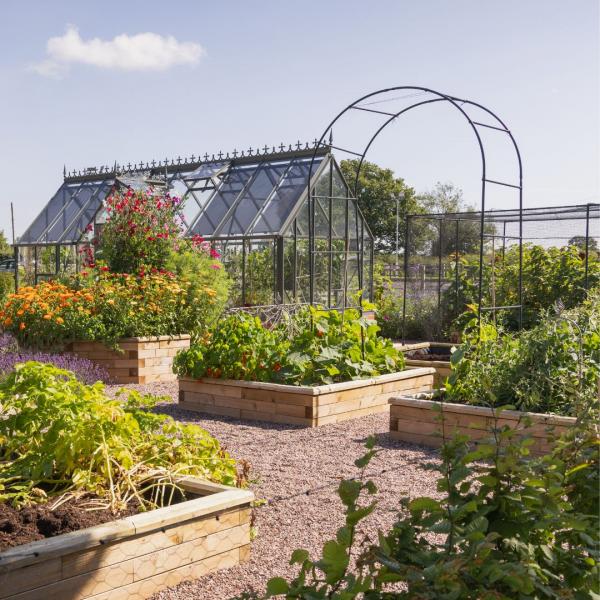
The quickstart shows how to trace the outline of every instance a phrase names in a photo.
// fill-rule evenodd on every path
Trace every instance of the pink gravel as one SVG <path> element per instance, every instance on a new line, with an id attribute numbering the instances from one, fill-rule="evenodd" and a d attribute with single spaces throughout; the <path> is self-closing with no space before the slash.
<path id="1" fill-rule="evenodd" d="M 424 465 L 438 461 L 437 451 L 390 440 L 388 415 L 375 415 L 311 429 L 292 426 L 236 420 L 225 417 L 215 417 L 183 410 L 175 405 L 166 405 L 163 410 L 181 421 L 197 423 L 219 439 L 234 457 L 251 462 L 251 487 L 257 498 L 267 500 L 266 504 L 255 509 L 257 536 L 252 545 L 251 560 L 247 563 L 169 588 L 153 596 L 153 600 L 229 599 L 248 589 L 263 593 L 267 579 L 274 576 L 292 577 L 296 571 L 288 563 L 292 550 L 305 547 L 313 557 L 319 556 L 324 542 L 335 537 L 336 530 L 342 523 L 341 503 L 336 493 L 340 478 L 356 476 L 358 471 L 352 462 L 364 453 L 364 442 L 369 435 L 375 435 L 380 453 L 371 463 L 367 473 L 379 488 L 378 507 L 365 523 L 364 534 L 374 540 L 378 529 L 388 529 L 394 520 L 400 497 L 436 496 L 436 472 L 426 469 Z M 162 383 L 142 386 L 127 386 L 149 393 L 177 398 L 177 383 Z"/>

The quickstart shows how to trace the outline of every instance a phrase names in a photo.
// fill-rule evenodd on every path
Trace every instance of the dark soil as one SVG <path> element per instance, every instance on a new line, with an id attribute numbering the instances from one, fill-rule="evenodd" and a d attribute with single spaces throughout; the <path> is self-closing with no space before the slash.
<path id="1" fill-rule="evenodd" d="M 90 497 L 85 498 L 71 499 L 62 504 L 53 511 L 48 504 L 37 505 L 16 509 L 6 504 L 0 503 L 0 552 L 8 548 L 28 543 L 34 541 L 90 527 L 135 514 L 140 511 L 135 503 L 131 503 L 126 509 L 116 514 L 108 510 L 89 510 Z"/>
<path id="2" fill-rule="evenodd" d="M 450 354 L 442 354 L 430 353 L 423 351 L 416 350 L 411 352 L 407 353 L 407 358 L 415 360 L 436 361 L 443 361 L 450 362 Z"/>

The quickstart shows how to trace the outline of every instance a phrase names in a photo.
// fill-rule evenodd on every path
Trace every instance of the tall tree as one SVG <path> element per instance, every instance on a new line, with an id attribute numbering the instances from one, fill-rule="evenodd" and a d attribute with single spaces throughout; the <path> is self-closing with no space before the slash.
<path id="1" fill-rule="evenodd" d="M 0 256 L 12 255 L 12 252 L 11 247 L 8 242 L 5 235 L 3 230 L 0 230 Z"/>
<path id="2" fill-rule="evenodd" d="M 405 217 L 407 213 L 423 212 L 416 198 L 415 190 L 407 185 L 403 179 L 395 176 L 393 170 L 383 168 L 371 162 L 366 161 L 362 164 L 356 192 L 360 208 L 375 238 L 375 249 L 380 252 L 394 252 L 396 248 L 396 211 L 398 205 L 399 219 L 399 245 L 403 249 L 405 236 Z M 359 159 L 343 160 L 340 165 L 343 174 L 353 193 Z"/>
<path id="3" fill-rule="evenodd" d="M 462 254 L 468 254 L 478 251 L 480 242 L 480 219 L 474 214 L 472 219 L 461 217 L 458 223 L 450 217 L 442 222 L 431 219 L 421 233 L 423 240 L 429 242 L 431 255 L 435 256 L 439 255 L 440 239 L 442 244 L 442 255 L 447 255 L 457 251 Z M 464 199 L 462 189 L 449 182 L 437 182 L 433 189 L 419 195 L 416 199 L 426 213 L 440 214 L 455 213 L 475 213 L 474 207 L 467 205 Z M 487 224 L 485 230 L 486 234 L 494 233 L 495 229 L 493 224 Z"/>

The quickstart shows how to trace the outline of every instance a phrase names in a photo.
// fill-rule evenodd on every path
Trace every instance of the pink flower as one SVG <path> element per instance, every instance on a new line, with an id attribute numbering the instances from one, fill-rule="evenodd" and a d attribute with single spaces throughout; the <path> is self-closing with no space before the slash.
<path id="1" fill-rule="evenodd" d="M 221 265 L 216 263 L 214 263 L 210 265 L 211 268 L 216 270 L 221 269 Z"/>

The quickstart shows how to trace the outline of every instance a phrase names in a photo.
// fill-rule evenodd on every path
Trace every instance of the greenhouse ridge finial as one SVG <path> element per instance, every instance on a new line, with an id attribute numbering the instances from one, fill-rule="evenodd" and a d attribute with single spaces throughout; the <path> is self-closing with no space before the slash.
<path id="1" fill-rule="evenodd" d="M 178 156 L 172 159 L 166 158 L 162 160 L 143 161 L 119 165 L 116 160 L 111 167 L 104 165 L 98 168 L 90 167 L 83 170 L 75 170 L 67 171 L 66 166 L 63 166 L 63 179 L 83 177 L 91 177 L 100 175 L 104 178 L 126 173 L 136 173 L 150 171 L 159 168 L 167 168 L 177 170 L 188 170 L 206 162 L 214 162 L 226 160 L 235 160 L 241 158 L 261 158 L 265 159 L 271 156 L 307 151 L 319 147 L 317 139 L 312 142 L 301 143 L 299 139 L 295 144 L 286 145 L 282 143 L 278 145 L 251 146 L 246 150 L 239 151 L 236 147 L 231 151 L 225 152 L 221 150 L 217 153 L 200 155 L 192 154 L 189 158 Z M 330 146 L 333 139 L 330 134 Z"/>

